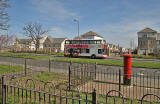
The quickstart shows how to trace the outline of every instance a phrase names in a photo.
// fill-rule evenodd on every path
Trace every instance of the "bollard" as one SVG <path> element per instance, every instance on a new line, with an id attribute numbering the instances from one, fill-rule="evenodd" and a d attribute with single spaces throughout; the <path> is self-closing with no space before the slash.
<path id="1" fill-rule="evenodd" d="M 124 57 L 124 72 L 123 81 L 124 85 L 131 85 L 131 62 L 132 64 L 131 60 L 132 56 L 131 54 L 126 54 L 122 57 Z"/>

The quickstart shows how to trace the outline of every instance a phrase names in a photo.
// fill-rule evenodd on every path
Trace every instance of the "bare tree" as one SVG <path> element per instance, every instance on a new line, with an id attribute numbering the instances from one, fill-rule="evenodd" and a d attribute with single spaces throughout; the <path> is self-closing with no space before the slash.
<path id="1" fill-rule="evenodd" d="M 7 2 L 10 0 L 0 0 L 0 29 L 3 30 L 8 30 L 9 26 L 8 21 L 9 21 L 9 17 L 7 12 L 6 9 L 10 7 L 9 3 Z"/>
<path id="2" fill-rule="evenodd" d="M 42 36 L 48 32 L 48 30 L 43 29 L 41 24 L 37 23 L 29 23 L 27 24 L 23 27 L 24 35 L 32 39 L 33 44 L 34 42 L 35 48 L 35 54 L 39 48 L 40 44 L 40 40 Z"/>
<path id="3" fill-rule="evenodd" d="M 1 35 L 0 38 L 0 50 L 3 48 L 7 47 L 12 45 L 14 38 L 14 36 L 12 35 L 7 35 L 9 34 L 5 35 Z"/>

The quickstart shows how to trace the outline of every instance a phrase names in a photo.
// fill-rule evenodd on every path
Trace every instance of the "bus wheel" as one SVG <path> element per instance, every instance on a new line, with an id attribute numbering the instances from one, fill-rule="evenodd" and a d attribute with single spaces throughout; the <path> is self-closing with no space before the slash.
<path id="1" fill-rule="evenodd" d="M 92 54 L 91 59 L 95 59 L 96 57 L 97 56 L 93 55 Z"/>

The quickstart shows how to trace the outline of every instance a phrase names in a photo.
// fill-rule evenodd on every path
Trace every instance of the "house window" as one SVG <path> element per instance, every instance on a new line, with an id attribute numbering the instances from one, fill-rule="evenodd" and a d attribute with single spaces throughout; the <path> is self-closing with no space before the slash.
<path id="1" fill-rule="evenodd" d="M 153 49 L 151 47 L 150 52 L 153 53 Z"/>
<path id="2" fill-rule="evenodd" d="M 145 45 L 146 43 L 143 39 L 141 42 L 140 40 L 140 45 Z"/>
<path id="3" fill-rule="evenodd" d="M 151 44 L 154 44 L 154 40 L 151 40 Z"/>
<path id="4" fill-rule="evenodd" d="M 93 36 L 90 36 L 89 34 L 88 39 L 93 39 Z"/>
<path id="5" fill-rule="evenodd" d="M 158 40 L 158 45 L 160 45 L 160 40 Z"/>
<path id="6" fill-rule="evenodd" d="M 89 49 L 86 49 L 86 53 L 89 53 Z"/>
<path id="7" fill-rule="evenodd" d="M 143 34 L 142 36 L 143 38 L 147 38 L 147 34 Z"/>

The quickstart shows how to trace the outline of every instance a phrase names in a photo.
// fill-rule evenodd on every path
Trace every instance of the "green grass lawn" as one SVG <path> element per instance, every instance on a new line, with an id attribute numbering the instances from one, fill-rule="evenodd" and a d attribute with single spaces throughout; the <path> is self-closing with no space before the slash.
<path id="1" fill-rule="evenodd" d="M 18 54 L 19 53 L 32 54 L 42 54 L 46 55 L 44 54 L 51 55 L 64 56 L 64 53 L 62 52 L 49 52 L 41 51 L 37 51 L 37 53 L 34 52 L 36 51 L 27 51 L 13 52 L 11 51 L 10 53 Z"/>
<path id="2" fill-rule="evenodd" d="M 24 67 L 20 66 L 16 66 L 3 64 L 0 64 L 0 74 L 12 73 L 22 71 L 24 70 Z"/>
<path id="3" fill-rule="evenodd" d="M 57 73 L 43 72 L 42 73 L 35 75 L 31 78 L 34 80 L 38 80 L 42 82 L 54 81 L 52 80 L 56 79 L 57 79 L 57 80 L 62 78 L 62 75 L 64 74 Z"/>
<path id="4" fill-rule="evenodd" d="M 50 56 L 42 55 L 38 55 L 30 53 L 11 53 L 7 52 L 9 53 L 0 53 L 0 56 L 12 57 L 17 58 L 24 58 L 37 59 L 46 59 L 50 58 Z"/>
<path id="5" fill-rule="evenodd" d="M 19 82 L 20 85 L 24 87 L 26 87 L 26 83 L 25 85 L 27 79 L 32 79 L 34 82 L 36 86 L 36 89 L 39 89 L 39 86 L 43 91 L 45 81 L 46 82 L 50 82 L 54 84 L 55 88 L 60 88 L 60 87 L 65 89 L 66 87 L 67 89 L 66 83 L 68 86 L 68 75 L 66 74 L 58 73 L 46 72 L 42 72 L 37 74 L 36 75 L 19 77 L 13 80 L 12 81 L 11 83 L 13 84 L 17 82 Z M 33 87 L 33 83 L 31 80 L 28 84 L 28 86 L 33 88 L 34 86 Z"/>
<path id="6" fill-rule="evenodd" d="M 78 63 L 96 63 L 102 65 L 117 66 L 123 66 L 123 61 L 117 61 L 109 60 L 97 59 L 93 59 L 79 58 L 70 58 L 66 57 L 64 58 L 55 58 L 52 60 L 57 61 L 61 61 L 70 62 L 70 61 Z M 132 62 L 132 67 L 145 68 L 155 68 L 160 69 L 160 64 L 158 63 L 144 62 Z"/>
<path id="7" fill-rule="evenodd" d="M 132 54 L 133 58 L 137 58 L 146 59 L 160 59 L 160 57 L 153 56 L 149 56 L 141 55 L 133 54 L 133 56 Z"/>
<path id="8" fill-rule="evenodd" d="M 60 56 L 64 56 L 64 53 L 60 53 L 52 52 L 47 54 L 51 55 L 55 55 Z"/>

